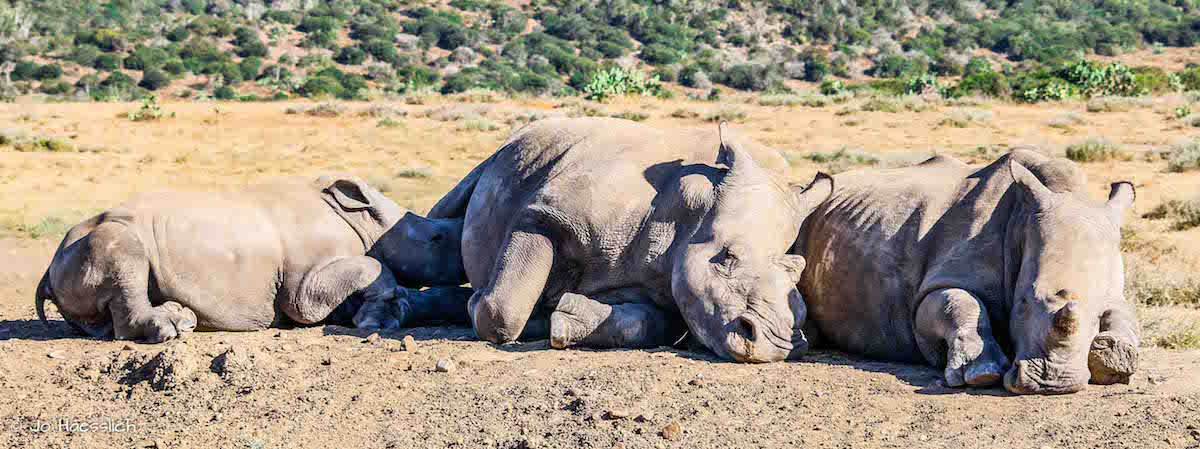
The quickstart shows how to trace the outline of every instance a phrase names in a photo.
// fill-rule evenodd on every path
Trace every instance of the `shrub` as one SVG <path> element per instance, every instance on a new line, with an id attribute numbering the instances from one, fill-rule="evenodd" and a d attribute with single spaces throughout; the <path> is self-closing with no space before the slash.
<path id="1" fill-rule="evenodd" d="M 1079 87 L 1081 92 L 1087 96 L 1109 95 L 1120 96 L 1128 96 L 1139 95 L 1145 92 L 1137 84 L 1134 72 L 1119 62 L 1115 62 L 1105 65 L 1099 65 L 1081 59 L 1073 65 L 1061 71 L 1060 76 L 1069 82 Z"/>
<path id="2" fill-rule="evenodd" d="M 62 76 L 63 72 L 62 68 L 55 64 L 48 64 L 40 67 L 35 75 L 35 78 L 42 81 L 56 79 Z"/>
<path id="3" fill-rule="evenodd" d="M 1156 220 L 1167 219 L 1173 219 L 1172 229 L 1177 230 L 1185 230 L 1197 227 L 1200 227 L 1200 199 L 1194 199 L 1189 201 L 1173 200 L 1160 204 L 1150 211 L 1142 216 L 1144 218 Z"/>
<path id="4" fill-rule="evenodd" d="M 379 61 L 394 65 L 401 65 L 405 63 L 404 59 L 395 48 L 391 42 L 379 39 L 374 39 L 364 43 L 362 46 L 365 53 L 369 54 L 374 58 Z"/>
<path id="5" fill-rule="evenodd" d="M 347 46 L 342 48 L 334 59 L 336 62 L 347 65 L 357 65 L 361 64 L 365 61 L 367 53 L 362 49 L 352 46 Z"/>
<path id="6" fill-rule="evenodd" d="M 708 122 L 732 122 L 739 123 L 745 121 L 747 114 L 738 108 L 724 106 L 717 110 L 705 115 L 704 120 Z"/>
<path id="7" fill-rule="evenodd" d="M 965 128 L 975 124 L 985 124 L 991 121 L 994 115 L 991 111 L 984 110 L 964 109 L 954 109 L 947 113 L 939 123 L 941 126 L 949 126 L 957 128 Z"/>
<path id="8" fill-rule="evenodd" d="M 262 64 L 262 59 L 257 57 L 247 57 L 238 63 L 238 71 L 240 72 L 242 80 L 254 80 L 258 78 Z"/>
<path id="9" fill-rule="evenodd" d="M 592 75 L 591 81 L 582 89 L 586 99 L 599 101 L 618 96 L 631 95 L 642 95 L 657 96 L 662 95 L 662 86 L 657 77 L 647 78 L 643 72 L 627 70 L 620 67 L 614 67 L 608 70 L 601 70 Z"/>
<path id="10" fill-rule="evenodd" d="M 905 90 L 905 94 L 912 95 L 941 95 L 943 89 L 934 75 L 926 73 L 910 79 L 906 81 Z"/>
<path id="11" fill-rule="evenodd" d="M 119 56 L 109 53 L 102 53 L 95 59 L 94 66 L 97 70 L 111 71 L 119 69 L 121 66 L 121 60 Z"/>
<path id="12" fill-rule="evenodd" d="M 143 72 L 142 80 L 139 81 L 138 86 L 152 91 L 157 90 L 170 84 L 171 80 L 169 76 L 162 71 L 157 69 L 149 69 Z"/>
<path id="13" fill-rule="evenodd" d="M 1178 143 L 1172 146 L 1170 152 L 1168 159 L 1168 170 L 1172 172 L 1182 172 L 1200 169 L 1200 138 L 1193 138 L 1191 141 Z"/>
<path id="14" fill-rule="evenodd" d="M 1126 112 L 1141 107 L 1149 107 L 1152 103 L 1151 99 L 1135 97 L 1112 97 L 1107 96 L 1103 97 L 1095 97 L 1087 101 L 1086 108 L 1088 112 Z"/>
<path id="15" fill-rule="evenodd" d="M 154 121 L 168 117 L 174 117 L 174 113 L 169 114 L 162 110 L 158 104 L 156 95 L 150 95 L 142 100 L 142 105 L 138 110 L 127 113 L 127 118 L 132 121 L 138 122 L 145 121 Z"/>
<path id="16" fill-rule="evenodd" d="M 640 55 L 641 59 L 649 64 L 660 65 L 672 64 L 679 61 L 679 55 L 677 51 L 661 44 L 651 44 L 642 48 Z"/>
<path id="17" fill-rule="evenodd" d="M 983 72 L 964 76 L 959 83 L 949 89 L 948 96 L 957 98 L 969 95 L 978 95 L 996 98 L 1005 98 L 1012 95 L 1012 89 L 1004 75 L 994 72 Z"/>
<path id="18" fill-rule="evenodd" d="M 1068 112 L 1066 113 L 1059 114 L 1050 119 L 1047 123 L 1049 127 L 1061 129 L 1068 129 L 1073 126 L 1079 125 L 1084 123 L 1084 120 L 1077 114 L 1073 112 Z"/>
<path id="19" fill-rule="evenodd" d="M 341 96 L 343 89 L 341 84 L 335 77 L 324 75 L 308 77 L 302 85 L 298 89 L 298 93 L 307 97 L 332 96 Z"/>
<path id="20" fill-rule="evenodd" d="M 828 80 L 821 83 L 819 90 L 822 94 L 827 96 L 838 95 L 849 92 L 848 91 L 841 80 Z"/>
<path id="21" fill-rule="evenodd" d="M 769 66 L 758 64 L 739 64 L 731 67 L 723 72 L 719 72 L 721 79 L 714 80 L 732 87 L 743 90 L 760 91 L 766 89 L 771 85 L 772 80 L 774 74 L 773 69 Z"/>
<path id="22" fill-rule="evenodd" d="M 1128 160 L 1130 157 L 1117 145 L 1106 139 L 1100 139 L 1088 138 L 1090 139 L 1067 146 L 1065 152 L 1068 159 L 1078 162 L 1101 162 L 1115 159 Z"/>
<path id="23" fill-rule="evenodd" d="M 225 85 L 219 87 L 215 89 L 213 93 L 213 97 L 218 100 L 230 100 L 234 99 L 237 95 L 234 89 L 231 86 Z"/>

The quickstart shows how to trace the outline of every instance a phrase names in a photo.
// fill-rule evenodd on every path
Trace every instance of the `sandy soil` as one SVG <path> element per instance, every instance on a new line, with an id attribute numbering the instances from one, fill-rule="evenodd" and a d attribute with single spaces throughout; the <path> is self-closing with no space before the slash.
<path id="1" fill-rule="evenodd" d="M 1015 397 L 1001 389 L 969 390 L 943 388 L 936 369 L 869 361 L 834 352 L 815 352 L 796 362 L 749 366 L 720 362 L 698 349 L 667 348 L 645 351 L 552 350 L 544 341 L 501 347 L 476 341 L 466 328 L 420 328 L 376 337 L 334 326 L 241 333 L 197 333 L 180 342 L 154 345 L 75 338 L 53 312 L 49 329 L 36 321 L 31 303 L 34 288 L 65 226 L 142 190 L 226 188 L 282 175 L 342 170 L 360 174 L 406 206 L 422 212 L 502 140 L 521 115 L 637 111 L 649 114 L 651 126 L 703 125 L 703 115 L 732 106 L 748 115 L 741 126 L 748 134 L 794 155 L 850 147 L 878 154 L 887 164 L 915 160 L 936 151 L 972 158 L 977 149 L 1033 145 L 1051 152 L 1090 136 L 1109 138 L 1133 154 L 1133 160 L 1084 165 L 1094 197 L 1102 199 L 1111 180 L 1132 179 L 1139 187 L 1137 212 L 1128 218 L 1141 235 L 1176 250 L 1156 262 L 1155 269 L 1194 274 L 1200 230 L 1172 232 L 1167 224 L 1138 217 L 1163 200 L 1194 198 L 1200 191 L 1200 175 L 1167 173 L 1151 154 L 1194 131 L 1173 126 L 1165 116 L 1172 99 L 1123 113 L 1087 113 L 1078 102 L 1035 107 L 1000 104 L 968 107 L 993 111 L 990 122 L 961 129 L 938 125 L 952 105 L 921 113 L 853 113 L 855 125 L 839 109 L 646 101 L 598 105 L 529 100 L 487 105 L 389 104 L 400 126 L 378 126 L 380 117 L 361 116 L 371 105 L 349 103 L 340 118 L 285 114 L 286 104 L 166 104 L 176 118 L 139 124 L 117 117 L 135 104 L 0 105 L 0 129 L 69 140 L 80 151 L 23 153 L 0 147 L 0 346 L 0 441 L 11 447 L 500 447 L 504 448 L 575 447 L 880 447 L 1184 448 L 1200 446 L 1200 351 L 1144 348 L 1142 369 L 1130 385 L 1092 386 L 1077 394 L 1059 397 Z M 1190 307 L 1142 307 L 1143 312 L 1193 326 L 1200 313 Z M 468 120 L 437 121 L 442 107 L 474 111 L 497 128 L 461 125 Z M 796 158 L 792 176 L 799 182 L 824 166 Z M 1065 129 L 1046 126 L 1063 113 L 1079 115 L 1083 122 Z M 696 112 L 701 118 L 672 117 L 678 108 Z M 87 433 L 64 428 L 85 423 L 93 426 Z M 438 371 L 438 362 L 454 361 L 454 369 Z M 120 429 L 93 428 L 115 422 Z"/>

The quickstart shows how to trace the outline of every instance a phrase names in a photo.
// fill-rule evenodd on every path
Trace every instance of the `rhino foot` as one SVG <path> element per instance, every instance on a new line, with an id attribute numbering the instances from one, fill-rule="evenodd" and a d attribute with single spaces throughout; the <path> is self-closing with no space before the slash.
<path id="1" fill-rule="evenodd" d="M 599 324 L 595 318 L 599 315 L 607 315 L 606 310 L 610 308 L 584 296 L 572 293 L 564 293 L 550 318 L 550 342 L 552 347 L 562 349 L 582 340 L 593 332 Z"/>
<path id="2" fill-rule="evenodd" d="M 389 331 L 401 328 L 410 306 L 405 298 L 393 300 L 380 300 L 365 302 L 353 318 L 353 322 L 356 328 Z"/>
<path id="3" fill-rule="evenodd" d="M 177 302 L 169 301 L 161 305 L 153 308 L 152 316 L 144 329 L 144 340 L 149 343 L 160 343 L 171 339 L 187 337 L 197 326 L 197 317 L 193 311 Z"/>
<path id="4" fill-rule="evenodd" d="M 1007 359 L 994 342 L 986 342 L 980 354 L 972 359 L 966 353 L 958 354 L 950 353 L 948 360 L 953 361 L 959 361 L 963 363 L 948 363 L 944 373 L 946 384 L 951 387 L 986 387 L 995 385 L 1001 381 L 1009 363 Z"/>

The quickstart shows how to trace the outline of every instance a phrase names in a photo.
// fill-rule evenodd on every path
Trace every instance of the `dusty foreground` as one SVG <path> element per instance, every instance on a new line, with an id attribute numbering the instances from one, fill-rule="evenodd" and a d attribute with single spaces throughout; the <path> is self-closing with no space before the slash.
<path id="1" fill-rule="evenodd" d="M 66 329 L 59 321 L 49 331 L 28 317 L 5 315 L 0 334 L 0 417 L 8 428 L 1 438 L 9 447 L 502 447 L 507 448 L 568 447 L 1077 447 L 1181 448 L 1200 446 L 1200 385 L 1193 374 L 1200 368 L 1200 353 L 1145 350 L 1145 368 L 1129 386 L 1091 387 L 1078 394 L 1059 397 L 1015 397 L 1001 389 L 965 390 L 940 387 L 938 373 L 930 368 L 863 361 L 835 353 L 814 353 L 799 362 L 741 366 L 715 361 L 703 353 L 672 349 L 600 352 L 550 349 L 544 341 L 502 348 L 474 340 L 470 329 L 414 328 L 411 333 L 370 337 L 336 326 L 242 334 L 217 333 L 195 334 L 185 341 L 156 346 L 52 337 Z M 130 427 L 119 433 L 96 430 L 72 433 L 59 426 L 89 422 L 100 425 L 107 419 Z M 445 373 L 435 368 L 440 360 L 454 360 L 457 367 Z M 415 348 L 404 348 L 403 335 L 413 335 Z"/>
<path id="2" fill-rule="evenodd" d="M 177 117 L 154 122 L 132 122 L 125 117 L 137 104 L 5 105 L 0 108 L 0 130 L 11 139 L 53 138 L 72 143 L 66 152 L 0 146 L 0 425 L 0 444 L 11 447 L 442 447 L 563 448 L 588 447 L 890 447 L 1200 448 L 1200 350 L 1200 336 L 1200 309 L 1188 299 L 1200 264 L 1200 228 L 1175 231 L 1169 221 L 1141 217 L 1161 202 L 1197 198 L 1200 173 L 1170 173 L 1156 154 L 1193 132 L 1169 121 L 1172 102 L 1161 101 L 1126 112 L 1088 112 L 1080 102 L 1034 107 L 1004 104 L 944 105 L 920 113 L 855 112 L 862 100 L 822 108 L 646 101 L 603 105 L 530 101 L 493 104 L 349 104 L 335 118 L 285 111 L 312 105 L 187 103 L 162 106 Z M 362 176 L 405 206 L 423 212 L 522 122 L 541 116 L 642 112 L 651 126 L 717 126 L 709 120 L 731 115 L 742 131 L 785 152 L 793 162 L 792 180 L 806 183 L 817 170 L 850 169 L 859 152 L 877 156 L 880 166 L 904 165 L 939 152 L 980 164 L 1015 146 L 1031 146 L 1049 154 L 1062 154 L 1063 147 L 1095 136 L 1118 144 L 1130 157 L 1083 165 L 1092 197 L 1101 200 L 1114 180 L 1131 179 L 1138 187 L 1136 211 L 1127 217 L 1130 298 L 1136 298 L 1145 336 L 1141 370 L 1130 385 L 1095 387 L 1064 397 L 1015 397 L 1002 390 L 956 390 L 939 386 L 940 373 L 930 368 L 867 361 L 819 351 L 798 362 L 751 366 L 724 363 L 685 349 L 603 352 L 549 349 L 545 341 L 500 348 L 475 340 L 470 329 L 418 329 L 375 337 L 336 327 L 193 335 L 184 341 L 156 346 L 72 338 L 51 307 L 51 328 L 42 327 L 33 314 L 33 290 L 68 226 L 144 190 L 227 189 L 282 176 L 345 170 Z M 986 121 L 961 127 L 941 124 L 962 110 L 991 112 Z M 441 360 L 456 362 L 452 370 L 435 369 Z"/>

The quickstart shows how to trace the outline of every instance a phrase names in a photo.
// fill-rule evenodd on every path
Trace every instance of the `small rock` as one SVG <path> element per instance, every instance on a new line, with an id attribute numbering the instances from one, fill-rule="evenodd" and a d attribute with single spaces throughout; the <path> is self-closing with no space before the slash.
<path id="1" fill-rule="evenodd" d="M 123 351 L 130 351 L 134 350 L 134 346 L 130 344 L 126 343 L 122 348 Z"/>
<path id="2" fill-rule="evenodd" d="M 653 411 L 648 411 L 648 410 L 640 413 L 635 419 L 636 421 L 644 423 L 647 422 L 652 421 L 655 415 Z"/>
<path id="3" fill-rule="evenodd" d="M 1166 376 L 1151 374 L 1148 377 L 1148 382 L 1156 386 L 1160 385 L 1166 382 L 1168 379 Z"/>
<path id="4" fill-rule="evenodd" d="M 336 362 L 336 358 L 334 356 L 330 355 L 322 359 L 321 364 L 326 366 L 330 366 L 334 364 Z"/>
<path id="5" fill-rule="evenodd" d="M 926 441 L 930 438 L 926 435 L 921 435 L 917 438 L 921 441 Z"/>
<path id="6" fill-rule="evenodd" d="M 527 376 L 526 377 L 535 375 L 537 372 L 537 370 L 535 369 L 531 369 L 524 372 L 523 371 L 523 376 Z"/>
<path id="7" fill-rule="evenodd" d="M 48 357 L 52 359 L 64 359 L 66 356 L 65 351 L 61 350 L 55 350 L 47 354 Z"/>
<path id="8" fill-rule="evenodd" d="M 280 331 L 273 336 L 276 338 L 283 338 L 287 335 L 284 332 Z"/>
<path id="9" fill-rule="evenodd" d="M 614 449 L 626 449 L 626 446 L 622 443 L 617 443 L 611 448 Z"/>
<path id="10" fill-rule="evenodd" d="M 817 397 L 822 397 L 823 395 L 823 391 L 819 390 L 818 390 L 814 392 L 814 395 Z"/>
<path id="11" fill-rule="evenodd" d="M 662 433 L 663 438 L 672 441 L 678 441 L 682 439 L 682 427 L 678 420 L 669 424 L 663 428 Z"/>
<path id="12" fill-rule="evenodd" d="M 608 418 L 614 420 L 619 419 L 623 419 L 628 418 L 631 414 L 630 410 L 620 409 L 612 409 L 607 412 Z"/>
<path id="13" fill-rule="evenodd" d="M 687 384 L 698 387 L 702 387 L 706 384 L 705 383 L 704 379 L 702 377 L 698 377 L 692 380 Z"/>
<path id="14" fill-rule="evenodd" d="M 378 333 L 373 333 L 366 337 L 366 342 L 372 344 L 377 343 L 380 339 L 380 337 Z"/>
<path id="15" fill-rule="evenodd" d="M 579 389 L 572 387 L 567 389 L 566 393 L 568 396 L 572 396 L 579 397 L 583 395 Z"/>
<path id="16" fill-rule="evenodd" d="M 435 369 L 438 372 L 442 372 L 449 373 L 455 371 L 457 368 L 457 364 L 451 359 L 441 359 L 436 362 Z"/>
<path id="17" fill-rule="evenodd" d="M 405 351 L 410 352 L 415 352 L 418 346 L 414 338 L 410 335 L 405 335 L 402 340 L 403 346 Z"/>

